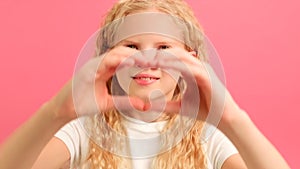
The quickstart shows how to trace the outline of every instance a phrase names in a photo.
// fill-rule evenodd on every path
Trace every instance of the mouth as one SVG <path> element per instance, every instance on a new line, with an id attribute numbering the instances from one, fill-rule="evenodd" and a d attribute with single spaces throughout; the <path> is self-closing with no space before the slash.
<path id="1" fill-rule="evenodd" d="M 149 85 L 159 80 L 160 80 L 160 78 L 156 76 L 148 74 L 139 74 L 137 75 L 132 77 L 132 78 L 137 84 L 142 85 Z"/>

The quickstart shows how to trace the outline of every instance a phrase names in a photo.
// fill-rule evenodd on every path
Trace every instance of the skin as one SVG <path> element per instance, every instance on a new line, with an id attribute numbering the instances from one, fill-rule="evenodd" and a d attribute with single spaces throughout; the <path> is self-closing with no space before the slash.
<path id="1" fill-rule="evenodd" d="M 106 87 L 106 83 L 115 72 L 120 64 L 125 67 L 130 67 L 134 65 L 139 65 L 143 67 L 152 67 L 164 69 L 172 69 L 181 72 L 185 80 L 189 80 L 190 76 L 186 71 L 186 67 L 182 67 L 182 63 L 188 66 L 197 84 L 199 91 L 202 96 L 201 101 L 203 106 L 199 107 L 200 115 L 197 120 L 202 120 L 206 118 L 208 114 L 211 101 L 219 102 L 218 92 L 212 88 L 210 79 L 214 79 L 218 87 L 225 90 L 226 94 L 223 113 L 220 122 L 217 127 L 230 139 L 237 148 L 240 154 L 233 155 L 224 162 L 222 169 L 241 169 L 245 168 L 254 169 L 288 169 L 289 167 L 283 158 L 270 142 L 262 135 L 248 116 L 246 112 L 239 107 L 208 65 L 202 62 L 195 57 L 195 52 L 185 50 L 184 45 L 169 38 L 171 42 L 167 48 L 158 45 L 156 36 L 152 35 L 147 35 L 134 39 L 137 47 L 121 44 L 108 51 L 103 57 L 92 59 L 87 63 L 83 67 L 73 79 L 78 87 L 75 93 L 72 93 L 72 79 L 50 100 L 43 105 L 34 115 L 31 119 L 24 124 L 1 145 L 0 154 L 0 169 L 14 168 L 23 169 L 57 169 L 66 165 L 70 159 L 70 155 L 64 143 L 53 136 L 63 125 L 80 116 L 97 113 L 97 108 L 102 111 L 106 111 L 114 108 L 112 97 L 108 92 Z M 126 97 L 117 97 L 118 101 L 122 103 L 119 108 L 129 111 L 133 109 L 127 103 L 130 101 L 134 108 L 142 111 L 149 108 L 149 103 L 145 102 L 144 95 L 139 95 L 139 93 L 133 93 L 128 101 Z M 172 57 L 156 57 L 152 60 L 146 60 L 139 57 L 129 57 L 141 50 L 153 49 L 162 50 L 172 53 L 177 56 L 177 60 Z M 166 112 L 178 112 L 180 108 L 180 101 L 168 101 L 166 108 Z M 99 107 L 90 106 L 91 100 L 81 100 L 80 98 L 87 98 L 94 92 Z M 165 88 L 164 90 L 166 94 L 170 93 L 174 90 Z M 73 97 L 81 96 L 76 100 L 76 107 L 74 107 Z M 162 87 L 158 84 L 152 88 Z M 94 83 L 97 87 L 93 91 Z"/>
<path id="2" fill-rule="evenodd" d="M 180 45 L 180 47 L 184 47 L 182 44 L 172 39 L 162 36 L 151 34 L 142 35 L 131 37 L 119 43 L 117 46 L 122 46 L 130 48 L 136 52 L 143 51 L 139 54 L 136 54 L 137 56 L 130 57 L 127 59 L 142 62 L 139 66 L 131 67 L 124 70 L 127 72 L 122 73 L 122 81 L 130 82 L 129 87 L 128 95 L 132 96 L 136 96 L 140 98 L 145 102 L 149 101 L 149 97 L 154 90 L 159 89 L 162 94 L 168 99 L 166 100 L 171 100 L 177 83 L 178 77 L 174 73 L 172 74 L 157 67 L 152 67 L 144 63 L 148 58 L 150 64 L 150 60 L 154 61 L 160 51 L 167 51 L 175 45 Z M 132 77 L 137 74 L 142 74 L 154 76 L 160 78 L 155 82 L 148 85 L 141 85 L 136 82 Z M 146 67 L 141 67 L 143 65 Z M 141 57 L 137 59 L 137 57 Z"/>

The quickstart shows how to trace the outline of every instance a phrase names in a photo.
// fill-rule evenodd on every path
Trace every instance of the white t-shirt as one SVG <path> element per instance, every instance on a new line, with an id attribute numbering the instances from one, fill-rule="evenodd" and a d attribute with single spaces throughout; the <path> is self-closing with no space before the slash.
<path id="1" fill-rule="evenodd" d="M 55 134 L 55 136 L 63 141 L 66 145 L 70 153 L 70 166 L 74 166 L 75 161 L 81 161 L 86 159 L 88 153 L 89 147 L 89 138 L 82 126 L 82 122 L 84 121 L 84 117 L 79 119 L 72 121 L 66 125 Z M 224 161 L 233 154 L 237 154 L 238 152 L 234 146 L 226 136 L 217 129 L 212 126 L 210 128 L 212 132 L 207 138 L 205 142 L 202 143 L 203 153 L 205 153 L 208 166 L 208 169 L 220 169 Z M 127 133 L 129 137 L 140 138 L 155 136 L 160 134 L 160 130 L 166 122 L 143 123 L 147 125 L 141 125 L 141 123 L 135 123 L 129 120 L 126 120 Z M 146 169 L 150 168 L 153 157 L 149 157 L 151 158 L 132 159 L 132 164 L 134 169 Z M 142 149 L 142 148 L 129 143 L 130 144 L 131 152 L 133 153 Z"/>

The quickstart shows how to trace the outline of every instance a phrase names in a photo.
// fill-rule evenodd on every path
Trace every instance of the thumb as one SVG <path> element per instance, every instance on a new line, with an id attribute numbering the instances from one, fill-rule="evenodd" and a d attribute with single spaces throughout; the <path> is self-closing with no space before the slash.
<path id="1" fill-rule="evenodd" d="M 178 101 L 168 101 L 167 103 L 163 102 L 156 101 L 149 103 L 145 104 L 144 107 L 144 111 L 150 110 L 155 111 L 162 111 L 162 107 L 161 104 L 165 104 L 165 107 L 163 109 L 164 113 L 171 114 L 176 114 L 180 113 L 181 106 L 181 102 L 180 100 Z"/>
<path id="2" fill-rule="evenodd" d="M 145 109 L 145 103 L 140 99 L 136 97 L 124 96 L 112 96 L 108 98 L 107 107 L 108 110 L 115 109 L 116 109 L 120 111 L 126 111 L 135 110 L 144 111 Z"/>

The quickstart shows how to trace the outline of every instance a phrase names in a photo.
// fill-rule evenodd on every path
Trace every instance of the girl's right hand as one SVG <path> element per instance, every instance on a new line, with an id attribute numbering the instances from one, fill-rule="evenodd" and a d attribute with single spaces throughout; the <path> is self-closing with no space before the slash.
<path id="1" fill-rule="evenodd" d="M 101 56 L 93 58 L 86 63 L 75 75 L 61 90 L 61 91 L 48 102 L 54 112 L 56 117 L 69 121 L 76 118 L 80 116 L 89 115 L 93 115 L 100 112 L 110 110 L 115 108 L 114 102 L 117 101 L 118 103 L 118 109 L 129 110 L 134 108 L 138 110 L 144 110 L 145 105 L 143 101 L 137 98 L 124 96 L 114 96 L 114 98 L 109 94 L 106 83 L 113 75 L 120 64 L 123 66 L 132 66 L 134 63 L 134 61 L 130 59 L 125 59 L 137 52 L 136 50 L 123 46 L 117 46 L 107 52 Z"/>

